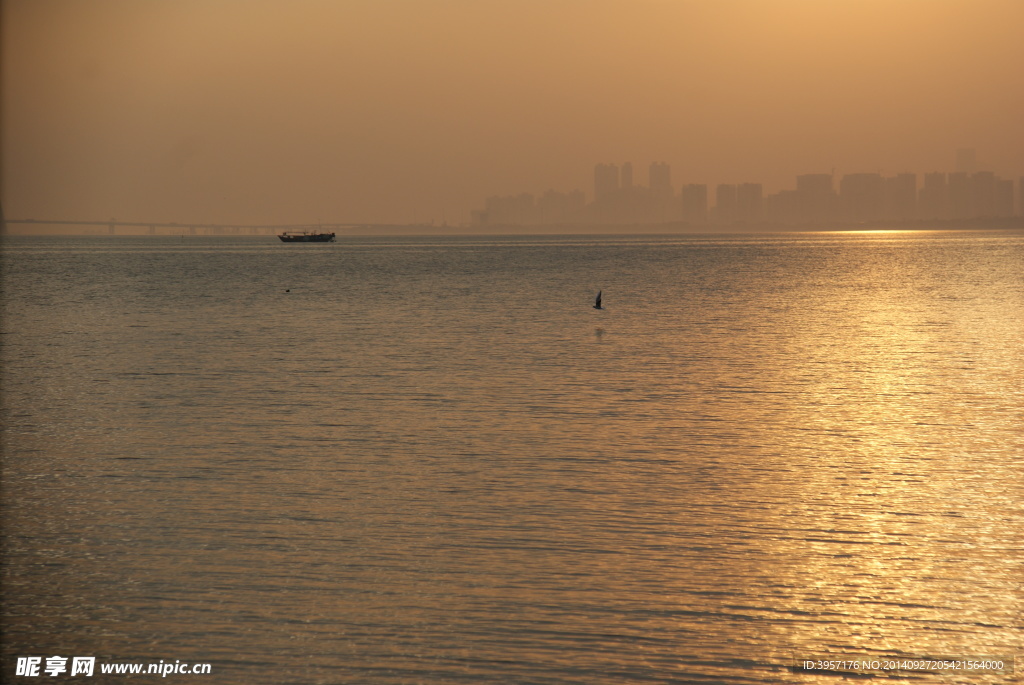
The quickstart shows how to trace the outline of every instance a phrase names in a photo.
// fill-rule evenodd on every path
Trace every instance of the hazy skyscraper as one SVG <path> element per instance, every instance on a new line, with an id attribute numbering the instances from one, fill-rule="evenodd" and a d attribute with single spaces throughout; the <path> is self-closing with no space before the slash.
<path id="1" fill-rule="evenodd" d="M 683 221 L 694 224 L 703 224 L 707 222 L 708 214 L 708 203 L 707 184 L 687 184 L 682 187 L 680 196 Z"/>
<path id="2" fill-rule="evenodd" d="M 797 198 L 800 221 L 807 222 L 829 221 L 833 219 L 836 201 L 836 196 L 833 190 L 833 178 L 831 174 L 804 174 L 797 177 Z"/>
<path id="3" fill-rule="evenodd" d="M 947 174 L 940 172 L 924 173 L 923 186 L 920 191 L 918 205 L 918 216 L 922 219 L 946 219 L 949 215 L 949 208 Z"/>
<path id="4" fill-rule="evenodd" d="M 765 204 L 765 215 L 769 221 L 782 224 L 797 223 L 801 222 L 800 203 L 800 193 L 795 190 L 783 190 L 767 197 Z"/>
<path id="5" fill-rule="evenodd" d="M 762 220 L 763 212 L 763 192 L 762 185 L 758 183 L 742 183 L 736 187 L 736 220 L 745 223 L 757 223 Z"/>
<path id="6" fill-rule="evenodd" d="M 970 174 L 964 172 L 955 172 L 948 175 L 948 187 L 949 217 L 953 219 L 960 219 L 971 218 L 974 214 L 972 186 Z"/>
<path id="7" fill-rule="evenodd" d="M 542 224 L 565 224 L 582 222 L 584 216 L 585 202 L 585 195 L 579 190 L 566 193 L 553 190 L 548 190 L 539 199 L 537 203 L 538 222 Z"/>
<path id="8" fill-rule="evenodd" d="M 671 174 L 670 165 L 663 162 L 653 162 L 649 168 L 649 185 L 652 195 L 659 198 L 664 198 L 671 197 L 673 193 L 671 178 Z"/>
<path id="9" fill-rule="evenodd" d="M 961 148 L 956 151 L 955 166 L 955 171 L 960 173 L 973 174 L 976 169 L 976 151 L 972 148 Z"/>
<path id="10" fill-rule="evenodd" d="M 993 216 L 1001 218 L 1010 217 L 1014 215 L 1014 192 L 1013 181 L 1008 179 L 995 179 Z"/>
<path id="11" fill-rule="evenodd" d="M 843 220 L 858 222 L 875 221 L 882 217 L 883 199 L 883 179 L 879 173 L 854 173 L 844 175 L 840 181 L 839 192 L 840 207 Z"/>
<path id="12" fill-rule="evenodd" d="M 534 196 L 529 193 L 522 193 L 514 196 L 490 197 L 486 199 L 486 222 L 491 225 L 530 225 L 536 222 L 537 216 L 537 210 Z"/>
<path id="13" fill-rule="evenodd" d="M 971 217 L 996 217 L 995 205 L 996 187 L 996 178 L 994 173 L 987 171 L 974 173 L 971 177 L 971 192 L 972 208 Z"/>
<path id="14" fill-rule="evenodd" d="M 595 165 L 594 176 L 594 200 L 599 203 L 607 200 L 613 197 L 618 193 L 620 186 L 620 178 L 618 165 L 612 164 L 604 164 L 603 163 Z"/>
<path id="15" fill-rule="evenodd" d="M 884 196 L 883 217 L 889 220 L 906 221 L 915 219 L 917 215 L 917 176 L 913 173 L 900 173 L 893 177 L 885 178 L 883 190 Z"/>
<path id="16" fill-rule="evenodd" d="M 716 188 L 715 198 L 716 202 L 713 214 L 716 223 L 723 224 L 733 224 L 736 220 L 737 192 L 736 184 L 719 184 Z"/>
<path id="17" fill-rule="evenodd" d="M 633 168 L 631 162 L 626 162 L 622 164 L 621 171 L 621 188 L 628 191 L 633 188 L 634 183 L 633 178 Z"/>

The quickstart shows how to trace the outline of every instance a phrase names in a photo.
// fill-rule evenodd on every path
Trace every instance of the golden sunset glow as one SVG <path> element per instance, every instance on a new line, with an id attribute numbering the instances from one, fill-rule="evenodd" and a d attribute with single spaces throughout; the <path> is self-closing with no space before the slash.
<path id="1" fill-rule="evenodd" d="M 0 442 L 3 580 L 1 681 L 56 682 L 203 674 L 219 685 L 304 683 L 621 685 L 659 683 L 1010 682 L 1021 673 L 1024 559 L 1024 0 L 0 0 Z"/>
<path id="2" fill-rule="evenodd" d="M 467 223 L 487 196 L 578 189 L 590 194 L 595 163 L 632 161 L 640 169 L 659 159 L 671 165 L 673 185 L 760 182 L 768 193 L 791 187 L 797 174 L 951 171 L 956 148 L 975 148 L 980 167 L 1013 180 L 1024 174 L 1024 89 L 1022 84 L 1024 4 L 1015 0 L 572 0 L 504 2 L 392 0 L 297 1 L 183 0 L 174 2 L 6 0 L 3 4 L 3 204 L 5 216 L 169 221 L 258 222 L 314 221 Z"/>

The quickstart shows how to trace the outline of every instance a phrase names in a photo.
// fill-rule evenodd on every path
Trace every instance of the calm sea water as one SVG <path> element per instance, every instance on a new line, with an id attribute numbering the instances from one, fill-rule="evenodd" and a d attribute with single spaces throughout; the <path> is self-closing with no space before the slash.
<path id="1" fill-rule="evenodd" d="M 794 670 L 795 659 L 881 659 L 897 656 L 1013 657 L 1024 648 L 1024 234 L 944 232 L 587 238 L 351 238 L 327 245 L 285 245 L 272 238 L 6 238 L 3 244 L 4 681 L 13 680 L 18 656 L 96 656 L 98 662 L 209 662 L 211 676 L 168 676 L 168 682 L 265 683 L 484 683 L 837 682 L 838 676 Z M 905 674 L 894 682 L 1008 682 L 1024 672 L 1019 655 L 1016 674 Z M 604 291 L 605 311 L 590 307 L 597 289 Z M 88 682 L 124 682 L 125 677 L 99 675 Z"/>

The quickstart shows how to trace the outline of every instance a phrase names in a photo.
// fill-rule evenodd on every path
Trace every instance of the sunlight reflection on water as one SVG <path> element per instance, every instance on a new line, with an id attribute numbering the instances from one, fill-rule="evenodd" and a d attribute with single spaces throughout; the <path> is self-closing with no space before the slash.
<path id="1" fill-rule="evenodd" d="M 175 659 L 213 663 L 217 682 L 830 682 L 835 676 L 794 673 L 788 666 L 801 656 L 1010 655 L 1021 651 L 1024 358 L 1024 236 L 1005 233 L 889 233 L 670 238 L 354 239 L 329 245 L 274 245 L 256 240 L 9 239 L 5 245 L 4 402 L 6 543 L 5 669 L 15 656 L 72 653 L 124 661 Z M 1004 682 L 1006 676 L 988 674 L 971 682 Z M 603 288 L 605 312 L 589 306 Z"/>

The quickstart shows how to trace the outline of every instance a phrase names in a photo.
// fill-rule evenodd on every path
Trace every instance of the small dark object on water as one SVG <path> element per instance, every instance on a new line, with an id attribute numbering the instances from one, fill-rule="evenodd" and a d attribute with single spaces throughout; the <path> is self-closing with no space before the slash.
<path id="1" fill-rule="evenodd" d="M 278 235 L 279 239 L 283 242 L 335 242 L 335 233 L 298 231 L 287 231 Z"/>

